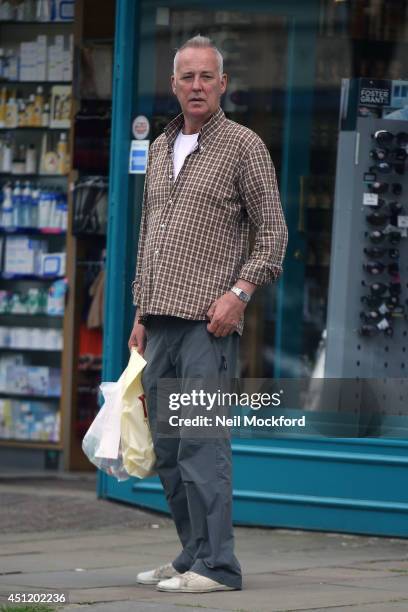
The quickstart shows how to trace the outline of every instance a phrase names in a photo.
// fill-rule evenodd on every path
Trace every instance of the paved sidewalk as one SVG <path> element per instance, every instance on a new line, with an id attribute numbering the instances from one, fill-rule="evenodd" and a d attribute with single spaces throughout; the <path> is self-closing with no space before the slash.
<path id="1" fill-rule="evenodd" d="M 177 536 L 171 522 L 167 518 L 120 504 L 96 499 L 92 477 L 87 481 L 64 481 L 3 479 L 0 474 L 0 603 L 12 592 L 39 593 L 66 592 L 70 603 L 58 608 L 63 611 L 82 610 L 93 612 L 189 612 L 193 610 L 249 612 L 262 612 L 326 610 L 353 612 L 383 612 L 408 610 L 408 540 L 281 530 L 248 528 L 236 528 L 237 553 L 244 570 L 244 590 L 239 592 L 214 593 L 201 595 L 160 593 L 153 588 L 135 584 L 136 573 L 172 559 L 178 550 Z"/>

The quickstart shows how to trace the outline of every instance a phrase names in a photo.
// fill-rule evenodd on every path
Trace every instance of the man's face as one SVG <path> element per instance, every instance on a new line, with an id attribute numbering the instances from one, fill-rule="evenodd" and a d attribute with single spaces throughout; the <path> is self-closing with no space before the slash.
<path id="1" fill-rule="evenodd" d="M 171 79 L 173 92 L 177 97 L 185 118 L 195 122 L 199 121 L 204 123 L 210 116 L 216 112 L 220 104 L 220 97 L 226 91 L 227 78 L 225 74 L 220 75 L 215 52 L 210 48 L 187 48 L 179 53 L 175 74 Z"/>

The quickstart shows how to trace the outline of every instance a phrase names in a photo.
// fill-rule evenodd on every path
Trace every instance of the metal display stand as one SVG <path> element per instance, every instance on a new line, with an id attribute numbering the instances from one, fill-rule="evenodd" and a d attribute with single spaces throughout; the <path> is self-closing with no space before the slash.
<path id="1" fill-rule="evenodd" d="M 387 130 L 395 136 L 408 129 L 408 122 L 383 119 L 358 118 L 356 132 L 340 132 L 338 153 L 332 252 L 330 276 L 326 365 L 325 377 L 354 378 L 405 377 L 407 364 L 408 324 L 405 317 L 407 292 L 408 270 L 407 260 L 408 250 L 407 230 L 397 226 L 404 225 L 408 210 L 405 204 L 408 191 L 408 174 L 396 173 L 393 165 L 390 174 L 378 171 L 379 162 L 370 156 L 370 152 L 379 147 L 372 135 L 379 130 Z M 376 184 L 373 179 L 385 184 L 386 193 L 375 194 Z M 381 257 L 367 255 L 363 249 L 382 249 Z M 391 214 L 396 201 L 403 205 L 402 214 Z M 361 333 L 365 326 L 375 335 L 365 336 Z M 378 284 L 387 285 L 387 290 L 379 295 L 379 289 Z M 388 148 L 391 152 L 397 146 L 395 137 Z M 379 242 L 373 242 L 369 235 L 373 232 Z M 362 202 L 378 201 L 377 205 Z M 374 262 L 380 263 L 385 267 L 375 266 Z M 388 217 L 382 222 L 382 215 Z"/>

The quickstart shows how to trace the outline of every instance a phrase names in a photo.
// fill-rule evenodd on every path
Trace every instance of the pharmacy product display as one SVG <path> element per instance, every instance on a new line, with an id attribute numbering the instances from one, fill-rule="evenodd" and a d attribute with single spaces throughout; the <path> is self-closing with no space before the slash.
<path id="1" fill-rule="evenodd" d="M 33 22 L 55 22 L 72 21 L 74 17 L 75 4 L 75 0 L 0 0 L 0 21 Z"/>
<path id="2" fill-rule="evenodd" d="M 45 402 L 37 401 L 18 401 L 10 399 L 0 399 L 0 439 L 51 442 L 59 442 L 60 420 L 60 412 Z"/>
<path id="3" fill-rule="evenodd" d="M 23 291 L 9 290 L 0 290 L 0 314 L 17 315 L 46 315 L 60 317 L 64 315 L 65 303 L 65 298 L 67 291 L 67 283 L 66 279 L 61 279 L 53 282 L 48 289 L 41 287 L 31 287 Z M 6 346 L 13 346 L 13 342 L 10 340 Z M 10 335 L 15 328 L 3 328 L 10 329 Z"/>
<path id="4" fill-rule="evenodd" d="M 61 329 L 46 329 L 35 327 L 0 327 L 0 348 L 23 349 L 37 351 L 60 351 L 63 347 L 63 337 Z"/>
<path id="5" fill-rule="evenodd" d="M 0 47 L 0 80 L 13 82 L 18 81 L 22 82 L 49 81 L 68 82 L 72 81 L 73 36 L 60 34 L 56 36 L 38 35 L 35 40 L 25 41 L 11 47 Z"/>
<path id="6" fill-rule="evenodd" d="M 66 250 L 68 219 L 68 180 L 71 169 L 70 135 L 71 125 L 74 35 L 73 37 L 74 0 L 0 0 L 0 430 L 1 446 L 7 446 L 7 452 L 21 452 L 10 448 L 27 446 L 35 459 L 48 462 L 48 449 L 61 450 L 60 411 L 64 409 L 61 393 L 61 383 L 64 342 L 63 325 L 67 299 Z M 57 452 L 53 456 L 58 462 L 61 455 Z"/>
<path id="7" fill-rule="evenodd" d="M 17 181 L 13 183 L 6 183 L 0 193 L 0 229 L 9 230 L 27 228 L 42 230 L 50 229 L 65 232 L 67 228 L 68 207 L 66 194 L 59 188 L 37 185 L 28 181 L 24 182 Z"/>

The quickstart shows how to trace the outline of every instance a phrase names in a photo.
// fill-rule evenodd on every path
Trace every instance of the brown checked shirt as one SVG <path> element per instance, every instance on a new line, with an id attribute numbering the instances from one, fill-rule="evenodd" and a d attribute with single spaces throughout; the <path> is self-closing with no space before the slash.
<path id="1" fill-rule="evenodd" d="M 254 132 L 226 118 L 220 108 L 201 129 L 197 147 L 187 158 L 175 181 L 173 175 L 173 144 L 184 122 L 182 113 L 169 123 L 163 134 L 156 139 L 150 148 L 144 195 L 135 280 L 133 284 L 133 302 L 138 308 L 139 318 L 143 323 L 148 315 L 169 315 L 192 320 L 204 320 L 211 303 L 229 290 L 240 278 L 260 286 L 276 280 L 282 271 L 282 263 L 287 243 L 287 229 L 282 210 L 273 164 L 266 146 Z M 250 225 L 255 229 L 254 247 L 249 252 L 249 235 Z M 242 334 L 243 324 L 242 319 L 237 330 Z"/>

